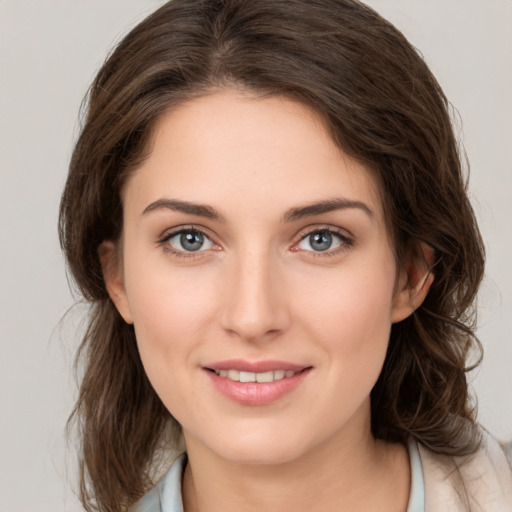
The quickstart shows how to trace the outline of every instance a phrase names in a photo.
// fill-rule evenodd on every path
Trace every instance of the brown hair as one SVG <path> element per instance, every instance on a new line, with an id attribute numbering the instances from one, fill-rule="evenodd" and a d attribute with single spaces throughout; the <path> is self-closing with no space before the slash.
<path id="1" fill-rule="evenodd" d="M 224 87 L 239 87 L 263 94 L 288 96 L 309 106 L 322 115 L 336 144 L 371 168 L 378 179 L 398 263 L 403 262 L 405 253 L 423 242 L 435 249 L 434 282 L 424 304 L 409 318 L 393 326 L 385 365 L 371 396 L 373 436 L 403 443 L 409 435 L 436 452 L 461 455 L 473 452 L 479 443 L 466 378 L 468 354 L 481 347 L 474 335 L 474 300 L 483 272 L 483 245 L 466 192 L 460 157 L 449 116 L 449 104 L 426 64 L 398 30 L 365 5 L 353 0 L 175 0 L 167 3 L 132 30 L 119 44 L 99 72 L 89 91 L 85 121 L 74 151 L 60 209 L 60 239 L 73 277 L 84 297 L 91 302 L 92 315 L 79 352 L 85 367 L 73 418 L 79 423 L 81 440 L 81 497 L 86 510 L 124 511 L 151 486 L 151 473 L 159 443 L 176 423 L 151 388 L 138 355 L 133 328 L 122 320 L 106 292 L 97 250 L 103 240 L 118 240 L 122 230 L 121 187 L 144 157 L 155 121 L 170 106 Z"/>

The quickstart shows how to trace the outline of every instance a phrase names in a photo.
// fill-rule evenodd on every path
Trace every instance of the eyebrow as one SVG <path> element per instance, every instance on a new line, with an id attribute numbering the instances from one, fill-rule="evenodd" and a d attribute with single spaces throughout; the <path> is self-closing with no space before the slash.
<path id="1" fill-rule="evenodd" d="M 339 210 L 352 209 L 359 209 L 373 219 L 374 214 L 370 208 L 363 202 L 341 198 L 336 198 L 292 208 L 286 211 L 282 219 L 285 223 L 296 221 L 308 217 Z M 143 210 L 142 215 L 146 215 L 152 212 L 164 209 L 170 210 L 202 217 L 209 219 L 225 222 L 224 217 L 216 210 L 210 206 L 191 202 L 173 199 L 160 199 L 151 203 Z"/>
<path id="2" fill-rule="evenodd" d="M 322 201 L 299 207 L 292 208 L 285 213 L 283 217 L 283 222 L 290 222 L 299 220 L 305 217 L 313 216 L 339 210 L 351 209 L 355 208 L 361 210 L 365 213 L 372 219 L 374 218 L 374 214 L 370 208 L 364 203 L 360 201 L 346 199 L 344 198 L 338 198 Z"/>
<path id="3" fill-rule="evenodd" d="M 213 208 L 209 206 L 173 199 L 160 199 L 151 203 L 143 210 L 142 215 L 146 215 L 152 212 L 164 209 L 175 211 L 187 214 L 190 214 L 202 217 L 223 222 L 224 218 Z"/>

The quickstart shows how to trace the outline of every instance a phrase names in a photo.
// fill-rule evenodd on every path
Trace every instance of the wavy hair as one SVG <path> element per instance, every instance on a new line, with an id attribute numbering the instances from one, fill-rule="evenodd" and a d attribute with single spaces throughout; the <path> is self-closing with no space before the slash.
<path id="1" fill-rule="evenodd" d="M 98 247 L 104 240 L 118 240 L 122 231 L 121 187 L 146 156 L 155 121 L 172 106 L 223 88 L 239 88 L 263 95 L 283 95 L 307 105 L 321 115 L 336 145 L 369 167 L 379 182 L 389 233 L 400 266 L 407 252 L 425 242 L 435 250 L 434 281 L 424 304 L 407 319 L 393 326 L 386 361 L 371 395 L 373 436 L 384 440 L 404 442 L 410 435 L 436 452 L 457 455 L 472 453 L 480 443 L 466 378 L 469 355 L 480 357 L 481 347 L 474 334 L 475 322 L 474 300 L 483 274 L 484 252 L 481 238 L 467 194 L 467 183 L 450 117 L 450 104 L 422 58 L 399 31 L 370 8 L 355 0 L 175 0 L 168 2 L 134 28 L 115 48 L 96 76 L 84 104 L 84 122 L 73 153 L 60 207 L 59 233 L 69 270 L 81 294 L 91 304 L 91 316 L 77 357 L 83 367 L 78 401 L 70 420 L 78 427 L 81 443 L 81 498 L 86 511 L 124 512 L 152 485 L 151 476 L 161 441 L 172 431 L 179 433 L 179 426 L 162 404 L 145 375 L 137 349 L 133 327 L 124 323 L 107 294 L 98 255 Z"/>

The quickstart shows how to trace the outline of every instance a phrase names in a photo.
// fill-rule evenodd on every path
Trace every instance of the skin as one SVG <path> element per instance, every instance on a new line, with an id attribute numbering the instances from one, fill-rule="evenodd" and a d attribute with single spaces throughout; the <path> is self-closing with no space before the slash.
<path id="1" fill-rule="evenodd" d="M 391 325 L 410 315 L 426 295 L 430 281 L 412 259 L 398 271 L 385 225 L 384 213 L 376 181 L 365 167 L 341 151 L 331 140 L 318 116 L 305 106 L 284 98 L 260 98 L 231 91 L 220 91 L 184 104 L 164 114 L 156 125 L 149 157 L 129 179 L 123 191 L 124 225 L 121 243 L 104 242 L 99 250 L 108 291 L 125 321 L 134 324 L 140 354 L 150 381 L 167 408 L 182 426 L 189 459 L 183 482 L 185 511 L 245 510 L 406 511 L 409 489 L 409 463 L 405 447 L 374 441 L 370 429 L 370 393 L 384 362 Z M 251 361 L 280 360 L 312 368 L 299 386 L 283 398 L 263 406 L 242 405 L 225 397 L 212 385 L 204 366 L 211 362 L 237 358 Z M 177 232 L 194 228 L 204 232 L 203 244 L 198 251 L 186 251 Z M 308 205 L 341 199 L 343 207 L 323 212 L 302 210 L 302 216 L 290 214 Z M 321 231 L 332 235 L 332 246 L 324 251 L 314 250 L 310 233 Z M 208 206 L 206 210 L 176 211 L 176 201 Z"/>

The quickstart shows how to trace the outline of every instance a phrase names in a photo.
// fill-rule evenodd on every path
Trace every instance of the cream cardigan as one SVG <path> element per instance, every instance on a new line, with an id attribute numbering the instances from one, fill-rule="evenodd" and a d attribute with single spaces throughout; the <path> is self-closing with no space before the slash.
<path id="1" fill-rule="evenodd" d="M 502 449 L 490 435 L 484 432 L 481 447 L 474 455 L 463 457 L 453 457 L 436 454 L 419 445 L 419 450 L 423 471 L 425 490 L 425 512 L 512 512 L 512 472 Z"/>

